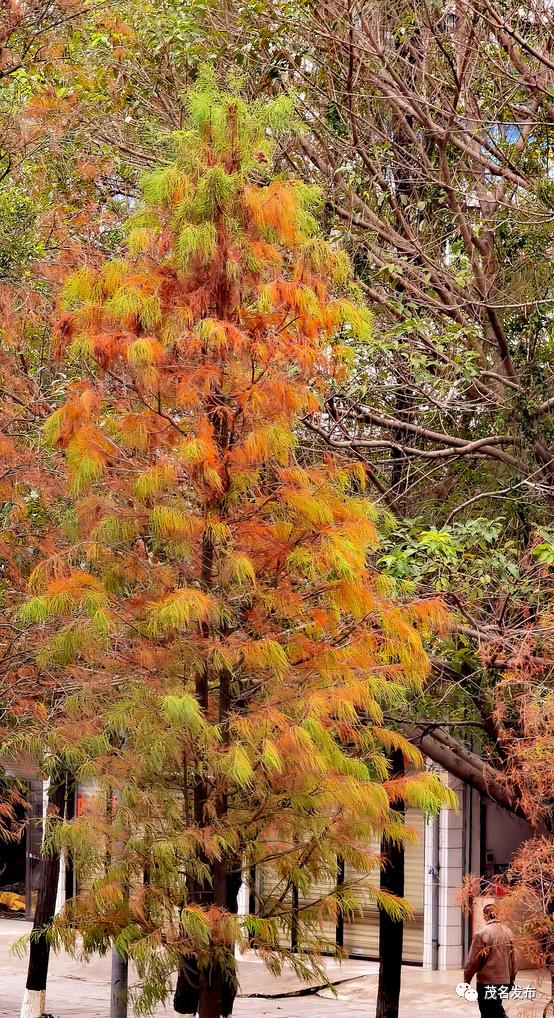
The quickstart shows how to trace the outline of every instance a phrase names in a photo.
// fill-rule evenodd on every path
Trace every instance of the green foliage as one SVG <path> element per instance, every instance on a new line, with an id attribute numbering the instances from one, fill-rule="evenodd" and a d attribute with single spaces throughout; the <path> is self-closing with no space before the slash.
<path id="1" fill-rule="evenodd" d="M 196 950 L 206 947 L 209 943 L 210 935 L 209 925 L 206 921 L 200 909 L 188 906 L 181 911 L 181 922 L 184 935 L 188 942 L 192 944 Z"/>
<path id="2" fill-rule="evenodd" d="M 48 615 L 48 603 L 45 597 L 38 596 L 33 598 L 21 607 L 18 613 L 19 620 L 24 626 L 47 620 Z"/>
<path id="3" fill-rule="evenodd" d="M 538 560 L 541 563 L 549 566 L 554 565 L 554 545 L 549 541 L 545 541 L 538 544 L 532 549 L 532 553 Z"/>
<path id="4" fill-rule="evenodd" d="M 128 542 L 137 538 L 138 534 L 138 528 L 137 521 L 132 518 L 126 519 L 108 514 L 94 528 L 91 532 L 91 540 L 95 542 L 97 541 L 110 543 Z"/>
<path id="5" fill-rule="evenodd" d="M 183 227 L 178 236 L 176 251 L 179 265 L 185 272 L 191 259 L 198 258 L 201 263 L 208 263 L 214 255 L 216 247 L 216 229 L 212 222 L 195 225 L 191 224 Z"/>
<path id="6" fill-rule="evenodd" d="M 186 629 L 199 622 L 206 621 L 213 615 L 215 608 L 209 597 L 200 591 L 191 588 L 179 590 L 167 597 L 159 603 L 153 603 L 149 606 L 148 615 L 149 632 L 155 637 L 161 637 L 174 630 Z"/>
<path id="7" fill-rule="evenodd" d="M 234 175 L 227 174 L 221 165 L 217 165 L 208 169 L 198 182 L 192 211 L 197 213 L 199 220 L 213 220 L 219 213 L 224 212 L 229 206 L 239 184 L 239 179 Z"/>
<path id="8" fill-rule="evenodd" d="M 143 297 L 137 290 L 122 286 L 111 296 L 105 306 L 106 312 L 118 320 L 125 324 L 136 316 L 141 314 L 143 306 Z"/>
<path id="9" fill-rule="evenodd" d="M 183 537 L 190 536 L 193 530 L 196 521 L 189 515 L 181 509 L 170 506 L 161 505 L 154 507 L 151 511 L 149 519 L 152 532 L 158 539 L 173 539 L 177 537 Z"/>
<path id="10" fill-rule="evenodd" d="M 87 452 L 77 443 L 70 443 L 67 450 L 67 459 L 68 467 L 72 475 L 72 489 L 76 495 L 81 494 L 89 489 L 102 475 L 103 467 L 103 459 L 92 450 Z"/>
<path id="11" fill-rule="evenodd" d="M 169 465 L 160 464 L 144 472 L 136 479 L 134 486 L 134 494 L 137 499 L 142 501 L 161 494 L 171 486 L 174 478 L 174 472 Z"/>
<path id="12" fill-rule="evenodd" d="M 148 205 L 157 206 L 172 202 L 176 194 L 181 192 L 186 186 L 186 179 L 181 171 L 174 164 L 170 166 L 151 171 L 143 176 L 140 181 L 141 192 Z M 134 216 L 130 221 L 131 227 L 138 225 L 149 227 L 155 226 L 157 218 L 154 212 L 147 209 Z"/>
<path id="13" fill-rule="evenodd" d="M 162 715 L 169 724 L 180 728 L 194 735 L 200 734 L 205 726 L 197 700 L 190 694 L 168 695 L 163 700 L 161 706 Z"/>
<path id="14" fill-rule="evenodd" d="M 91 644 L 91 630 L 89 626 L 79 623 L 65 626 L 46 644 L 41 648 L 37 656 L 38 663 L 44 667 L 53 666 L 63 667 L 75 662 L 80 654 Z"/>
<path id="15" fill-rule="evenodd" d="M 389 575 L 400 581 L 413 584 L 430 583 L 437 591 L 464 591 L 469 600 L 474 600 L 497 591 L 499 587 L 508 590 L 519 577 L 516 543 L 506 534 L 507 522 L 503 517 L 491 520 L 481 517 L 461 522 L 455 522 L 438 529 L 428 529 L 424 521 L 408 519 L 389 533 L 385 545 L 385 554 L 380 556 L 379 563 Z"/>
<path id="16" fill-rule="evenodd" d="M 62 307 L 67 311 L 72 311 L 83 306 L 87 303 L 92 303 L 98 298 L 98 294 L 95 284 L 95 275 L 92 269 L 86 268 L 82 268 L 77 271 L 68 277 L 63 288 L 61 296 Z"/>
<path id="17" fill-rule="evenodd" d="M 194 126 L 203 133 L 209 129 L 211 143 L 218 154 L 228 153 L 231 145 L 235 147 L 244 170 L 255 167 L 262 155 L 267 161 L 272 153 L 275 137 L 284 132 L 299 127 L 295 118 L 294 103 L 290 97 L 283 95 L 269 101 L 263 99 L 248 106 L 241 97 L 238 88 L 231 81 L 231 88 L 226 92 L 220 89 L 213 69 L 206 65 L 201 70 L 195 88 L 189 92 L 187 99 L 188 112 Z M 186 160 L 186 146 L 181 151 Z M 233 127 L 229 130 L 229 113 Z"/>
<path id="18" fill-rule="evenodd" d="M 256 576 L 254 567 L 250 559 L 245 555 L 233 553 L 225 558 L 222 568 L 222 575 L 223 581 L 232 585 L 244 586 L 255 585 L 256 581 Z"/>
<path id="19" fill-rule="evenodd" d="M 0 222 L 2 237 L 0 244 L 0 281 L 16 281 L 20 272 L 33 259 L 39 258 L 43 253 L 44 248 L 42 239 L 36 228 L 36 222 L 40 209 L 33 201 L 32 197 L 18 186 L 4 184 L 0 189 Z"/>

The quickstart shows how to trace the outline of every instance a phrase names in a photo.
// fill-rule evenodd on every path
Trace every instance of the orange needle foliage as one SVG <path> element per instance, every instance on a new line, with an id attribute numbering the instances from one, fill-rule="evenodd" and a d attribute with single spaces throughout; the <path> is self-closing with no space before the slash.
<path id="1" fill-rule="evenodd" d="M 111 941 L 132 955 L 144 977 L 147 1000 L 167 993 L 167 974 L 183 960 L 199 987 L 201 1017 L 222 1014 L 235 980 L 234 942 L 249 937 L 270 964 L 277 965 L 285 952 L 278 935 L 292 925 L 289 887 L 329 878 L 329 893 L 303 915 L 295 964 L 305 966 L 302 948 L 322 946 L 321 921 L 357 907 L 354 889 L 334 886 L 338 853 L 357 869 L 362 888 L 377 861 L 367 846 L 372 835 L 402 836 L 387 796 L 387 752 L 399 746 L 415 765 L 418 751 L 382 725 L 382 708 L 424 682 L 429 667 L 422 640 L 446 620 L 440 601 L 399 604 L 368 561 L 377 543 L 377 512 L 364 495 L 364 471 L 359 465 L 316 457 L 303 449 L 298 434 L 299 415 L 318 414 L 327 384 L 348 374 L 348 339 L 371 340 L 371 320 L 352 287 L 347 260 L 319 236 L 313 212 L 319 194 L 297 180 L 267 177 L 270 132 L 286 126 L 292 113 L 287 100 L 247 108 L 235 93 L 219 93 L 206 77 L 189 97 L 190 129 L 176 136 L 177 160 L 143 178 L 141 203 L 128 220 L 126 257 L 80 270 L 66 282 L 58 326 L 58 350 L 76 379 L 46 428 L 48 441 L 65 453 L 74 516 L 72 545 L 35 569 L 21 621 L 36 626 L 40 662 L 55 671 L 69 669 L 82 687 L 49 740 L 71 769 L 118 793 L 107 814 L 99 804 L 58 833 L 97 877 L 91 892 L 82 894 L 56 926 L 66 945 L 80 928 L 87 951 Z M 245 919 L 235 917 L 242 872 L 271 861 L 283 891 Z M 402 784 L 403 799 L 433 809 L 442 796 L 434 778 L 418 776 Z M 118 841 L 116 860 L 105 865 L 105 839 Z M 375 891 L 383 906 L 399 911 L 401 904 Z"/>

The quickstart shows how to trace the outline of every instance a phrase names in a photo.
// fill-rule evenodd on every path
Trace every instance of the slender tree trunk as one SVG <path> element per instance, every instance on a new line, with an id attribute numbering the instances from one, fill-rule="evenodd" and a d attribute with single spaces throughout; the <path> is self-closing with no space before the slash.
<path id="1" fill-rule="evenodd" d="M 219 965 L 215 964 L 206 972 L 201 972 L 200 985 L 199 1012 L 199 1018 L 221 1018 L 222 1013 L 221 1008 L 221 1001 L 224 982 L 224 975 Z"/>
<path id="2" fill-rule="evenodd" d="M 115 946 L 112 946 L 111 967 L 110 1014 L 110 1018 L 128 1018 L 128 972 L 129 966 L 128 957 L 117 950 Z M 108 794 L 106 809 L 108 820 L 112 820 L 114 809 L 114 804 L 119 801 L 119 796 L 110 790 Z M 125 841 L 120 837 L 113 843 L 113 857 L 116 861 L 123 855 Z M 129 895 L 129 884 L 124 881 L 123 888 L 124 900 L 128 903 Z M 106 855 L 106 867 L 110 866 L 112 861 L 112 854 L 109 849 Z"/>
<path id="3" fill-rule="evenodd" d="M 113 946 L 112 951 L 111 981 L 110 1018 L 127 1018 L 128 1012 L 128 959 L 121 955 Z"/>
<path id="4" fill-rule="evenodd" d="M 37 1018 L 44 1013 L 50 949 L 46 934 L 46 928 L 53 918 L 55 914 L 60 868 L 60 854 L 50 850 L 42 855 L 41 869 L 30 945 L 28 971 L 25 991 L 21 1011 L 21 1018 Z M 66 790 L 66 774 L 56 773 L 51 778 L 48 794 L 47 813 L 45 821 L 44 841 L 46 842 L 53 827 L 63 818 Z"/>
<path id="5" fill-rule="evenodd" d="M 231 1018 L 237 990 L 233 943 L 227 946 L 227 965 L 223 966 L 218 960 L 214 960 L 207 969 L 200 969 L 196 957 L 184 957 L 180 966 L 174 998 L 174 1015 L 193 1017 L 197 1010 L 199 1018 Z M 191 899 L 204 906 L 214 904 L 234 914 L 238 912 L 238 896 L 242 880 L 242 860 L 225 858 L 212 865 L 212 885 L 207 887 L 201 884 L 191 885 Z M 225 745 L 229 743 L 228 716 L 231 704 L 231 673 L 225 670 L 219 674 L 219 717 Z M 202 543 L 201 582 L 203 589 L 210 591 L 213 581 L 214 549 L 211 536 L 206 532 Z M 198 778 L 193 789 L 194 819 L 200 829 L 206 824 L 205 809 L 210 792 L 205 778 Z M 231 302 L 232 289 L 226 272 L 222 271 L 216 299 L 217 315 L 221 320 L 232 316 Z M 227 448 L 230 440 L 228 419 L 217 404 L 212 420 L 220 448 Z M 197 700 L 204 714 L 208 713 L 209 699 L 209 677 L 206 669 L 197 674 L 195 691 Z M 219 798 L 215 808 L 219 819 L 227 814 L 227 796 L 224 792 Z M 224 255 L 227 249 L 226 232 L 222 221 L 218 228 L 219 247 Z M 188 780 L 184 767 L 184 801 L 188 808 Z M 231 122 L 231 135 L 235 131 Z"/>
<path id="6" fill-rule="evenodd" d="M 196 957 L 192 955 L 182 957 L 178 973 L 176 988 L 173 1000 L 174 1015 L 180 1018 L 194 1018 L 198 1011 L 200 996 L 200 985 L 201 975 Z M 196 778 L 193 789 L 193 800 L 194 822 L 201 829 L 205 822 L 204 810 L 208 794 L 206 783 L 202 778 Z M 209 691 L 207 671 L 199 671 L 196 677 L 195 690 L 197 700 L 204 714 L 207 712 Z M 210 905 L 213 900 L 212 889 L 195 881 L 191 881 L 190 894 L 192 900 L 201 905 Z M 202 549 L 202 580 L 204 586 L 209 587 L 213 557 L 213 548 L 205 538 Z M 184 811 L 187 817 L 189 793 L 187 768 L 184 764 L 183 777 Z"/>
<path id="7" fill-rule="evenodd" d="M 231 1018 L 237 991 L 235 953 L 234 941 L 219 947 L 221 960 L 214 960 L 209 969 L 200 973 L 199 988 L 199 1018 Z M 242 869 L 240 856 L 235 856 L 216 863 L 214 867 L 213 889 L 214 903 L 231 914 L 236 915 L 238 910 L 238 897 L 242 880 Z M 221 803 L 221 807 L 227 808 L 226 801 Z"/>
<path id="8" fill-rule="evenodd" d="M 551 997 L 547 1002 L 543 1010 L 543 1018 L 548 1018 L 549 1015 L 554 1015 L 554 967 L 549 969 L 550 974 L 551 990 Z"/>
<path id="9" fill-rule="evenodd" d="M 198 1012 L 199 1018 L 231 1018 L 237 991 L 234 957 L 234 943 L 227 946 L 228 956 L 224 967 L 215 961 L 208 970 L 200 971 L 195 957 L 184 957 L 179 970 L 174 1000 L 174 1014 L 180 1018 L 191 1018 Z M 229 866 L 229 860 L 220 862 L 214 869 L 214 895 L 215 903 L 225 907 L 230 914 L 238 914 L 238 897 L 242 880 L 241 860 L 237 857 Z"/>
<path id="10" fill-rule="evenodd" d="M 342 910 L 337 912 L 335 939 L 336 946 L 341 949 L 344 948 L 344 914 Z M 344 887 L 345 877 L 345 859 L 339 855 L 337 858 L 337 888 L 342 889 Z"/>
<path id="11" fill-rule="evenodd" d="M 194 1018 L 198 1010 L 199 996 L 199 972 L 196 957 L 187 957 L 182 959 L 179 970 L 173 1004 L 174 1008 L 174 1015 L 180 1018 Z"/>
<path id="12" fill-rule="evenodd" d="M 392 918 L 381 908 L 379 923 L 379 973 L 376 1018 L 398 1018 L 401 981 L 401 974 L 403 943 L 403 922 Z M 381 873 L 380 888 L 400 897 L 404 896 L 404 846 L 382 838 L 381 851 L 386 861 Z M 404 773 L 404 763 L 401 751 L 396 750 L 391 753 L 392 769 L 391 777 L 401 777 Z M 405 811 L 404 802 L 393 803 L 393 809 L 403 816 Z"/>
<path id="13" fill-rule="evenodd" d="M 235 959 L 234 955 L 235 947 L 234 941 L 229 947 L 229 969 L 223 975 L 223 983 L 221 993 L 221 1012 L 222 1018 L 231 1018 L 238 987 L 237 985 Z M 240 858 L 236 857 L 231 869 L 226 874 L 226 907 L 228 912 L 234 915 L 238 914 L 238 899 L 242 882 L 242 862 Z"/>

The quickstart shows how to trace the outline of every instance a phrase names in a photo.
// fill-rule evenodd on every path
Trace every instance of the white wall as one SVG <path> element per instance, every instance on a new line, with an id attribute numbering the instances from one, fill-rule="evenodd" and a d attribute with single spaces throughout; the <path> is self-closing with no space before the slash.
<path id="1" fill-rule="evenodd" d="M 463 873 L 463 783 L 448 774 L 448 785 L 457 793 L 460 805 L 458 810 L 441 810 L 439 818 L 439 939 L 438 964 L 439 970 L 462 967 L 463 962 L 462 931 L 462 909 L 458 900 Z"/>
<path id="2" fill-rule="evenodd" d="M 462 968 L 464 951 L 464 918 L 459 898 L 462 876 L 470 872 L 477 876 L 481 876 L 481 796 L 474 790 L 465 794 L 462 783 L 441 771 L 442 780 L 457 792 L 460 805 L 459 811 L 441 810 L 438 820 L 427 822 L 425 832 L 424 915 L 424 968 L 432 968 L 436 957 L 433 951 L 433 886 L 438 882 L 438 969 Z M 486 850 L 493 853 L 496 867 L 505 867 L 520 844 L 530 836 L 531 830 L 526 822 L 502 809 L 490 800 L 485 800 L 486 820 Z M 433 875 L 434 857 L 434 826 L 437 822 L 439 834 L 438 876 Z M 473 933 L 469 928 L 466 935 Z"/>
<path id="3" fill-rule="evenodd" d="M 424 968 L 432 968 L 434 960 L 433 943 L 433 914 L 434 906 L 433 885 L 438 881 L 438 970 L 463 967 L 462 925 L 462 910 L 458 898 L 462 878 L 463 842 L 463 784 L 442 770 L 442 781 L 457 792 L 460 808 L 456 810 L 441 809 L 438 819 L 426 825 L 425 850 L 424 913 L 424 951 L 423 962 Z M 434 865 L 434 826 L 438 822 L 438 876 L 431 871 Z"/>
<path id="4" fill-rule="evenodd" d="M 509 813 L 489 800 L 486 804 L 486 847 L 488 852 L 492 852 L 494 856 L 494 864 L 504 866 L 509 864 L 510 858 L 521 843 L 531 837 L 531 828 L 526 821 Z"/>

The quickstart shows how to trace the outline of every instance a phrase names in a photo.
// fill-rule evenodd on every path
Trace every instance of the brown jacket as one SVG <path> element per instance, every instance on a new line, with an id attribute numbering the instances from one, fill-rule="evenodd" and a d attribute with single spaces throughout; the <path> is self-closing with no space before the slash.
<path id="1" fill-rule="evenodd" d="M 514 985 L 517 970 L 516 966 L 513 936 L 511 930 L 497 920 L 490 920 L 485 927 L 474 936 L 464 971 L 464 980 L 469 983 L 477 972 L 477 983 L 496 985 Z"/>

